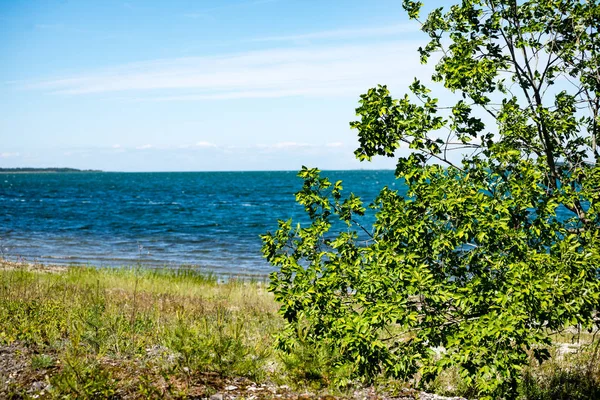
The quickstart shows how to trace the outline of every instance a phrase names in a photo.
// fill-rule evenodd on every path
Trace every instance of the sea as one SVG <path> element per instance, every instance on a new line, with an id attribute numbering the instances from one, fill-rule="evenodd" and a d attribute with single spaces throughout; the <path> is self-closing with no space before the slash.
<path id="1" fill-rule="evenodd" d="M 131 267 L 172 268 L 191 267 L 222 277 L 265 277 L 275 269 L 262 257 L 260 234 L 277 230 L 277 220 L 291 220 L 307 225 L 309 220 L 303 208 L 295 202 L 295 193 L 301 189 L 303 181 L 292 171 L 263 172 L 169 172 L 147 173 L 93 172 L 61 173 L 0 173 L 0 256 L 6 259 L 64 265 L 88 265 L 102 267 Z M 402 190 L 403 186 L 390 170 L 359 170 L 355 171 L 324 171 L 321 175 L 333 181 L 342 180 L 345 194 L 354 193 L 362 198 L 366 206 L 374 200 L 383 186 Z M 373 212 L 368 212 L 363 223 L 367 224 L 373 220 Z"/>

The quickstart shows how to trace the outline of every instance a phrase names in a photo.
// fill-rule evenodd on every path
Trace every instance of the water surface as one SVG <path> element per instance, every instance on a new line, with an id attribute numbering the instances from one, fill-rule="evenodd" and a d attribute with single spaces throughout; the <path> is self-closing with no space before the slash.
<path id="1" fill-rule="evenodd" d="M 262 257 L 260 234 L 277 229 L 277 219 L 307 220 L 302 207 L 295 203 L 294 193 L 301 188 L 302 182 L 294 172 L 191 172 L 187 173 L 44 173 L 0 174 L 0 246 L 8 258 L 62 264 L 91 264 L 101 266 L 117 266 L 143 264 L 149 266 L 169 266 L 194 265 L 221 275 L 266 275 L 273 269 Z M 333 181 L 343 180 L 345 190 L 362 196 L 368 204 L 385 184 L 394 188 L 397 184 L 392 171 L 327 171 L 322 174 Z"/>

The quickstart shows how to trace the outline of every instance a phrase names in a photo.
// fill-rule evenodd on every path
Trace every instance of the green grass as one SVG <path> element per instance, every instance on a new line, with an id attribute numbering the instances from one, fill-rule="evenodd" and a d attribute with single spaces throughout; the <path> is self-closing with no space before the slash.
<path id="1" fill-rule="evenodd" d="M 0 345 L 18 344 L 32 351 L 30 366 L 33 371 L 45 370 L 53 396 L 105 397 L 118 396 L 146 397 L 142 393 L 176 397 L 201 393 L 228 377 L 243 377 L 258 381 L 264 380 L 278 361 L 273 352 L 272 335 L 283 324 L 276 312 L 277 306 L 262 285 L 231 280 L 219 285 L 214 277 L 198 274 L 191 270 L 159 271 L 127 269 L 98 269 L 77 267 L 62 273 L 46 273 L 21 269 L 0 270 Z M 29 382 L 21 381 L 24 390 Z"/>
<path id="2" fill-rule="evenodd" d="M 192 269 L 173 270 L 71 268 L 57 270 L 0 264 L 0 364 L 0 398 L 174 398 L 207 397 L 234 382 L 248 382 L 286 384 L 299 392 L 307 390 L 349 395 L 357 382 L 350 379 L 350 372 L 334 362 L 339 355 L 324 346 L 317 348 L 300 345 L 288 355 L 274 349 L 274 334 L 285 325 L 277 312 L 278 307 L 263 282 L 249 282 L 233 279 L 218 284 L 216 277 L 199 273 Z M 552 358 L 540 366 L 533 362 L 524 372 L 525 379 L 521 388 L 522 398 L 536 400 L 600 398 L 600 339 L 590 334 L 557 334 L 557 341 L 563 343 L 580 342 L 576 352 L 567 354 L 552 349 Z M 449 395 L 469 395 L 470 389 L 462 384 L 458 375 L 449 369 L 430 387 L 431 391 Z M 411 385 L 380 378 L 375 385 L 387 392 L 402 391 Z"/>

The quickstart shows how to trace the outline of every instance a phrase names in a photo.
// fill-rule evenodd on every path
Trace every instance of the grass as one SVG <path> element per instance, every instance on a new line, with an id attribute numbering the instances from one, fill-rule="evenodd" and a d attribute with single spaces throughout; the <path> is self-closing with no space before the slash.
<path id="1" fill-rule="evenodd" d="M 26 350 L 30 371 L 42 371 L 51 397 L 146 397 L 152 393 L 158 397 L 181 397 L 206 394 L 219 388 L 228 377 L 242 377 L 257 381 L 265 380 L 278 360 L 273 351 L 271 335 L 283 324 L 271 295 L 259 284 L 232 280 L 219 285 L 214 277 L 198 274 L 191 270 L 159 271 L 128 269 L 98 269 L 77 267 L 54 274 L 22 269 L 0 270 L 0 346 L 17 345 Z M 13 396 L 26 396 L 30 385 L 36 382 L 40 374 L 32 374 L 31 379 L 20 377 L 21 391 L 11 388 Z M 16 378 L 2 376 L 3 382 Z"/>
<path id="2" fill-rule="evenodd" d="M 72 268 L 30 268 L 20 265 L 0 262 L 0 398 L 199 398 L 236 387 L 240 396 L 274 397 L 277 390 L 282 397 L 296 397 L 305 390 L 322 390 L 339 395 L 352 395 L 353 385 L 341 389 L 337 384 L 349 381 L 349 371 L 335 366 L 335 355 L 325 349 L 299 345 L 290 355 L 274 350 L 274 334 L 283 327 L 283 321 L 277 313 L 278 306 L 262 282 L 249 282 L 232 279 L 218 284 L 216 277 L 199 273 L 192 269 L 173 270 Z M 521 388 L 522 398 L 535 400 L 600 398 L 600 339 L 590 334 L 560 334 L 551 359 L 540 366 L 533 363 L 524 372 L 525 379 Z M 461 384 L 458 374 L 448 370 L 429 389 L 445 395 L 468 395 L 469 389 Z M 378 379 L 379 389 L 406 394 L 407 384 Z M 573 352 L 565 352 L 566 343 L 577 342 Z M 242 391 L 249 387 L 256 392 Z"/>
<path id="3" fill-rule="evenodd" d="M 519 400 L 581 400 L 600 399 L 600 336 L 600 332 L 597 327 L 593 332 L 579 331 L 570 328 L 571 333 L 555 335 L 554 344 L 548 349 L 551 357 L 540 365 L 531 354 L 529 364 L 523 371 L 523 379 L 519 388 Z M 429 388 L 437 393 L 449 396 L 463 396 L 467 398 L 473 398 L 473 389 L 465 384 L 459 375 L 456 369 L 450 369 L 443 372 Z"/>

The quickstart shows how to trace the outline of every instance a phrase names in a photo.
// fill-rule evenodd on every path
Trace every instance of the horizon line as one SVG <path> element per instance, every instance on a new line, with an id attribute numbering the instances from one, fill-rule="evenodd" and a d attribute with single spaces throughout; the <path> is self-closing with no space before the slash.
<path id="1" fill-rule="evenodd" d="M 9 173 L 14 172 L 29 173 L 48 172 L 61 173 L 61 171 L 51 171 L 54 170 L 74 170 L 72 171 L 63 173 L 71 173 L 75 172 L 88 173 L 211 173 L 234 172 L 296 172 L 301 171 L 302 167 L 295 169 L 257 169 L 243 170 L 237 169 L 225 170 L 167 170 L 145 171 L 132 171 L 112 170 L 90 169 L 83 169 L 71 167 L 0 167 L 0 173 Z M 393 171 L 396 169 L 388 168 L 349 168 L 323 169 L 316 167 L 308 167 L 311 168 L 316 168 L 322 171 L 329 171 L 333 172 L 340 171 Z M 21 169 L 31 169 L 35 171 L 17 171 Z"/>

